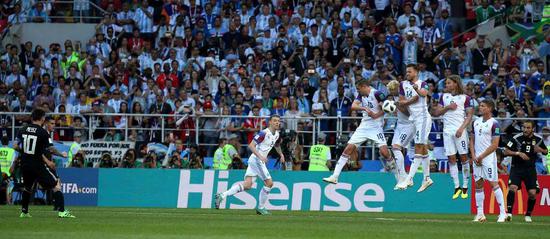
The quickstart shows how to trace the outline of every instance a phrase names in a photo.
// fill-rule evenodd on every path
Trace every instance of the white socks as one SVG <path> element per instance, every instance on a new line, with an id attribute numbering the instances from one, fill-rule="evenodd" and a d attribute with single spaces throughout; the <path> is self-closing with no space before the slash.
<path id="1" fill-rule="evenodd" d="M 260 192 L 259 197 L 259 203 L 258 207 L 259 209 L 263 209 L 265 208 L 265 204 L 268 198 L 268 196 L 270 192 L 271 188 L 264 186 L 263 187 Z"/>
<path id="2" fill-rule="evenodd" d="M 413 179 L 418 169 L 418 168 L 422 162 L 422 158 L 416 155 L 411 166 L 409 170 L 409 173 L 407 177 L 407 182 L 412 179 Z"/>
<path id="3" fill-rule="evenodd" d="M 430 176 L 430 160 L 428 156 L 429 155 L 420 156 L 422 157 L 422 164 L 423 170 L 424 180 Z"/>
<path id="4" fill-rule="evenodd" d="M 392 150 L 396 161 L 396 168 L 398 172 L 399 177 L 406 177 L 407 175 L 405 169 L 404 160 L 404 156 L 401 150 L 395 149 Z"/>
<path id="5" fill-rule="evenodd" d="M 346 165 L 349 158 L 349 156 L 342 154 L 339 159 L 335 167 L 333 174 L 334 177 L 338 178 L 344 166 Z"/>
<path id="6" fill-rule="evenodd" d="M 227 196 L 231 196 L 235 194 L 244 190 L 244 189 L 243 185 L 239 183 L 240 184 L 233 185 L 230 189 L 223 193 L 222 194 L 223 198 L 226 198 Z"/>
<path id="7" fill-rule="evenodd" d="M 475 192 L 476 201 L 477 211 L 477 215 L 484 215 L 484 199 L 485 195 L 483 189 L 476 189 Z"/>
<path id="8" fill-rule="evenodd" d="M 462 168 L 463 184 L 462 188 L 469 188 L 470 169 L 470 166 L 468 161 L 464 162 L 462 162 Z"/>
<path id="9" fill-rule="evenodd" d="M 453 179 L 454 186 L 455 190 L 457 188 L 459 188 L 458 168 L 457 163 L 453 163 L 449 162 L 450 166 L 449 167 L 449 171 L 452 179 Z"/>
<path id="10" fill-rule="evenodd" d="M 503 193 L 500 187 L 501 186 L 497 186 L 493 188 L 494 193 L 496 200 L 499 205 L 500 213 L 502 215 L 506 213 L 505 207 L 504 204 L 504 200 Z"/>

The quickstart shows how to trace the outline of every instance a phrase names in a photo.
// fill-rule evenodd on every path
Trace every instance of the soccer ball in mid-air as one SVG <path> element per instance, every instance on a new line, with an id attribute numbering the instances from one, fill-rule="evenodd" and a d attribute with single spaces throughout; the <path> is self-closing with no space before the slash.
<path id="1" fill-rule="evenodd" d="M 391 113 L 395 112 L 396 108 L 397 108 L 394 101 L 392 100 L 387 100 L 383 102 L 382 109 L 387 113 Z"/>

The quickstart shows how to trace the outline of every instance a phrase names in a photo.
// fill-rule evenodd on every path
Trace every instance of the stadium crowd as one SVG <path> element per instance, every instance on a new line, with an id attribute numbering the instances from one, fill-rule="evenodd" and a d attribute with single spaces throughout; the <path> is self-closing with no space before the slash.
<path id="1" fill-rule="evenodd" d="M 313 127 L 310 117 L 329 116 L 358 116 L 349 109 L 357 93 L 353 82 L 367 78 L 375 88 L 387 94 L 386 84 L 392 79 L 403 80 L 405 64 L 418 64 L 420 79 L 430 83 L 430 104 L 437 104 L 438 96 L 443 90 L 445 77 L 453 74 L 461 76 L 466 84 L 466 93 L 474 99 L 474 105 L 486 97 L 497 101 L 496 116 L 506 118 L 500 123 L 507 136 L 521 131 L 520 122 L 509 118 L 550 118 L 550 84 L 547 80 L 547 64 L 550 51 L 550 36 L 541 42 L 526 39 L 506 46 L 499 39 L 492 42 L 480 35 L 473 47 L 467 47 L 463 38 L 453 39 L 455 33 L 495 16 L 513 22 L 534 22 L 532 1 L 481 0 L 477 8 L 466 8 L 466 4 L 442 0 L 331 1 L 319 0 L 253 1 L 179 0 L 123 1 L 119 0 L 97 1 L 107 12 L 92 11 L 88 1 L 74 1 L 73 11 L 103 17 L 88 42 L 67 41 L 43 47 L 27 41 L 20 46 L 7 44 L 0 60 L 0 112 L 30 112 L 33 107 L 41 107 L 56 113 L 54 139 L 61 141 L 74 141 L 76 136 L 96 140 L 177 143 L 180 151 L 194 141 L 196 123 L 201 129 L 198 142 L 217 145 L 220 138 L 231 138 L 235 133 L 244 146 L 265 123 L 262 119 L 249 117 L 276 114 L 290 118 L 285 121 L 285 128 L 296 131 L 311 131 Z M 27 22 L 51 22 L 50 16 L 64 14 L 54 1 L 4 1 L 1 10 L 2 20 L 12 25 Z M 133 152 L 133 161 L 111 162 L 106 158 L 104 166 L 137 167 L 161 167 L 154 155 L 142 154 L 147 160 L 138 165 L 133 163 L 137 155 Z M 11 139 L 12 116 L 2 114 L 0 118 L 1 135 Z M 182 162 L 169 159 L 173 167 L 203 167 L 201 160 Z M 319 131 L 335 129 L 336 120 L 321 120 Z M 203 157 L 212 155 L 216 147 L 193 148 Z M 547 139 L 550 124 L 545 120 L 539 120 L 537 132 L 544 131 Z M 298 134 L 299 144 L 312 141 L 310 134 Z M 358 123 L 348 119 L 342 129 L 352 131 Z M 14 126 L 18 127 L 28 120 L 27 116 L 17 115 Z M 338 140 L 335 134 L 327 134 L 327 144 L 336 145 Z M 196 115 L 217 115 L 222 117 L 194 119 Z M 440 137 L 434 136 L 434 145 L 442 144 Z M 154 117 L 147 114 L 165 114 L 171 117 Z M 392 123 L 388 121 L 385 129 L 392 131 Z M 161 128 L 170 129 L 162 137 Z M 128 117 L 117 115 L 126 113 L 136 114 Z M 442 129 L 437 120 L 433 127 Z"/>

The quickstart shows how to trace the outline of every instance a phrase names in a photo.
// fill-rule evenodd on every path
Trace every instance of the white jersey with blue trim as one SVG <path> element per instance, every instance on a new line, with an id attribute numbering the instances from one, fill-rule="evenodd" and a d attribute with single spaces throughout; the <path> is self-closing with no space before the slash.
<path id="1" fill-rule="evenodd" d="M 439 104 L 441 107 L 445 107 L 455 103 L 458 107 L 454 110 L 449 110 L 442 116 L 444 129 L 442 130 L 445 132 L 454 134 L 460 127 L 464 121 L 466 117 L 466 110 L 472 107 L 471 100 L 470 96 L 464 94 L 458 95 L 453 95 L 449 93 L 444 93 L 439 100 Z"/>
<path id="2" fill-rule="evenodd" d="M 255 135 L 253 139 L 256 143 L 256 149 L 261 156 L 267 157 L 267 156 L 271 150 L 275 145 L 279 139 L 279 130 L 274 133 L 273 133 L 267 128 L 265 129 L 260 131 Z M 255 153 L 250 156 L 256 158 Z"/>
<path id="3" fill-rule="evenodd" d="M 473 125 L 474 139 L 474 146 L 476 157 L 480 156 L 485 150 L 491 146 L 493 138 L 500 136 L 500 127 L 498 121 L 491 117 L 486 121 L 481 117 L 474 121 Z M 491 160 L 496 160 L 496 152 L 493 152 L 485 158 Z"/>
<path id="4" fill-rule="evenodd" d="M 362 107 L 366 107 L 367 108 L 375 114 L 381 111 L 379 104 L 385 100 L 386 96 L 381 92 L 373 88 L 372 87 L 370 93 L 368 96 L 364 96 L 358 95 L 355 100 L 360 102 Z M 380 117 L 376 119 L 372 119 L 365 110 L 362 114 L 363 114 L 362 123 L 372 123 L 376 125 L 380 125 L 380 127 L 383 123 L 383 117 Z"/>
<path id="5" fill-rule="evenodd" d="M 413 120 L 416 118 L 425 117 L 429 117 L 429 114 L 427 100 L 427 96 L 424 97 L 419 96 L 416 91 L 413 87 L 414 85 L 418 85 L 418 89 L 422 89 L 429 90 L 426 82 L 419 80 L 413 83 L 409 81 L 402 81 L 400 84 L 400 96 L 404 96 L 408 100 L 416 96 L 420 98 L 416 102 L 409 105 L 408 108 L 410 114 L 409 119 Z"/>

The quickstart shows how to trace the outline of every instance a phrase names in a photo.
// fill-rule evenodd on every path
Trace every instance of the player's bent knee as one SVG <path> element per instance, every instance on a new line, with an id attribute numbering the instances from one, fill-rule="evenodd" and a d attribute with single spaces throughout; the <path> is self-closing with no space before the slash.
<path id="1" fill-rule="evenodd" d="M 344 150 L 344 152 L 343 153 L 347 155 L 351 155 L 355 149 L 356 146 L 353 144 L 348 144 Z"/>

